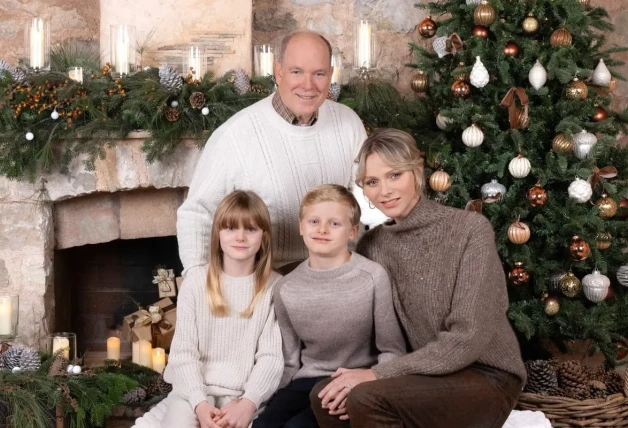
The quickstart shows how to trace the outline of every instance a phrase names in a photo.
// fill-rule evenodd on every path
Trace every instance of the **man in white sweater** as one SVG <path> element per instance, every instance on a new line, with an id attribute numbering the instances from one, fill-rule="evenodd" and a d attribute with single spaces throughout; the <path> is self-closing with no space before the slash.
<path id="1" fill-rule="evenodd" d="M 298 219 L 299 202 L 308 190 L 321 184 L 332 183 L 352 188 L 355 174 L 354 160 L 366 136 L 362 121 L 350 108 L 326 99 L 331 80 L 331 47 L 324 37 L 312 32 L 299 32 L 287 36 L 283 41 L 274 70 L 278 88 L 277 92 L 236 114 L 212 134 L 203 151 L 190 186 L 188 197 L 178 211 L 177 231 L 180 255 L 186 275 L 190 269 L 207 264 L 211 226 L 216 207 L 225 195 L 235 189 L 254 190 L 268 205 L 272 221 L 275 258 L 278 266 L 307 259 L 307 251 L 299 234 Z M 360 195 L 360 200 L 364 213 L 369 211 L 366 200 Z"/>

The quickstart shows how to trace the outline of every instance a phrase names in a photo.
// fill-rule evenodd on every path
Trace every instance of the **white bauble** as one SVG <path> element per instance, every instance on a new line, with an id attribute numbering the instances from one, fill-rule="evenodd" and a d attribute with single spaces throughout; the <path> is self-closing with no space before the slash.
<path id="1" fill-rule="evenodd" d="M 609 278 L 601 274 L 599 270 L 595 269 L 592 273 L 585 276 L 581 281 L 585 296 L 591 301 L 597 303 L 601 302 L 606 298 L 610 284 Z"/>
<path id="2" fill-rule="evenodd" d="M 448 54 L 447 49 L 447 43 L 448 39 L 449 38 L 446 36 L 435 38 L 432 45 L 434 50 L 437 54 L 439 58 L 441 58 Z"/>
<path id="3" fill-rule="evenodd" d="M 175 108 L 179 106 L 179 105 L 178 101 L 174 100 L 172 102 L 171 100 L 170 107 Z"/>
<path id="4" fill-rule="evenodd" d="M 547 72 L 540 62 L 537 60 L 535 64 L 531 69 L 529 73 L 529 79 L 531 86 L 537 90 L 544 86 L 547 80 Z"/>
<path id="5" fill-rule="evenodd" d="M 568 188 L 568 193 L 570 198 L 574 199 L 580 203 L 585 203 L 591 198 L 592 194 L 592 190 L 591 186 L 589 182 L 576 177 L 576 180 L 571 183 Z"/>
<path id="6" fill-rule="evenodd" d="M 574 153 L 577 157 L 581 159 L 585 159 L 589 154 L 592 148 L 596 144 L 597 140 L 595 135 L 584 130 L 581 131 L 581 132 L 574 135 L 573 140 L 573 149 Z"/>
<path id="7" fill-rule="evenodd" d="M 481 0 L 466 0 L 466 4 L 469 5 L 479 5 L 481 2 Z"/>
<path id="8" fill-rule="evenodd" d="M 597 85 L 602 86 L 608 86 L 610 82 L 612 77 L 610 72 L 604 63 L 603 59 L 600 59 L 598 64 L 595 69 L 592 76 L 592 82 Z"/>
<path id="9" fill-rule="evenodd" d="M 82 370 L 81 366 L 77 365 L 75 365 L 72 370 L 72 373 L 75 374 L 79 374 L 83 371 Z"/>
<path id="10" fill-rule="evenodd" d="M 74 366 L 75 365 L 69 364 L 66 369 L 67 374 L 68 373 L 72 373 Z"/>
<path id="11" fill-rule="evenodd" d="M 207 116 L 209 113 L 209 108 L 207 107 L 203 107 L 201 111 L 202 115 Z"/>
<path id="12" fill-rule="evenodd" d="M 484 133 L 479 127 L 473 124 L 468 127 L 463 131 L 462 136 L 462 140 L 465 145 L 469 147 L 477 147 L 483 143 L 484 137 Z"/>
<path id="13" fill-rule="evenodd" d="M 531 162 L 521 154 L 511 160 L 508 167 L 510 173 L 513 177 L 518 178 L 524 178 L 530 173 L 531 169 Z"/>
<path id="14" fill-rule="evenodd" d="M 34 139 L 34 134 L 31 132 L 27 132 L 25 135 L 26 140 L 31 141 Z"/>
<path id="15" fill-rule="evenodd" d="M 442 130 L 447 130 L 449 126 L 453 121 L 454 120 L 450 118 L 445 116 L 440 113 L 439 113 L 436 118 L 436 125 Z"/>
<path id="16" fill-rule="evenodd" d="M 53 120 L 57 120 L 59 118 L 59 114 L 55 108 L 51 114 L 51 119 Z"/>
<path id="17" fill-rule="evenodd" d="M 616 276 L 618 281 L 622 286 L 627 287 L 628 287 L 628 265 L 622 265 L 617 271 Z"/>
<path id="18" fill-rule="evenodd" d="M 480 56 L 476 56 L 476 61 L 470 75 L 470 83 L 474 86 L 478 88 L 482 88 L 487 85 L 490 79 L 489 73 L 484 65 L 481 60 Z"/>
<path id="19" fill-rule="evenodd" d="M 12 368 L 12 373 L 17 373 L 21 371 L 21 368 L 18 366 Z"/>

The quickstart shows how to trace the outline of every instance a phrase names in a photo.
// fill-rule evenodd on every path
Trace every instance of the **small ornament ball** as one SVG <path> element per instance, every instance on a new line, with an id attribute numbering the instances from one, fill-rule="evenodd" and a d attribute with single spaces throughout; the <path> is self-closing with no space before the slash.
<path id="1" fill-rule="evenodd" d="M 21 368 L 18 366 L 12 368 L 12 373 L 17 373 L 21 371 Z"/>
<path id="2" fill-rule="evenodd" d="M 57 120 L 59 118 L 59 114 L 56 110 L 55 108 L 51 114 L 51 119 L 53 120 Z"/>
<path id="3" fill-rule="evenodd" d="M 178 101 L 174 100 L 170 103 L 170 107 L 175 108 L 179 106 L 179 105 Z"/>
<path id="4" fill-rule="evenodd" d="M 616 354 L 617 360 L 622 360 L 628 356 L 628 346 L 625 341 L 621 340 L 620 339 L 617 343 L 617 350 Z"/>
<path id="5" fill-rule="evenodd" d="M 207 107 L 203 107 L 201 111 L 202 115 L 207 116 L 209 113 L 209 108 Z"/>
<path id="6" fill-rule="evenodd" d="M 75 365 L 74 367 L 73 365 L 72 373 L 75 374 L 79 374 L 83 371 L 82 370 L 81 366 L 77 365 Z"/>
<path id="7" fill-rule="evenodd" d="M 34 134 L 31 132 L 27 132 L 25 135 L 26 140 L 31 141 L 34 139 Z"/>
<path id="8" fill-rule="evenodd" d="M 74 366 L 75 365 L 69 364 L 67 367 L 66 372 L 68 373 L 72 373 Z"/>
<path id="9" fill-rule="evenodd" d="M 560 304 L 557 298 L 553 297 L 549 297 L 545 299 L 544 304 L 544 310 L 547 315 L 550 316 L 556 315 L 559 312 L 560 308 Z"/>
<path id="10" fill-rule="evenodd" d="M 476 37 L 484 38 L 488 38 L 489 34 L 489 30 L 486 26 L 477 25 L 473 27 L 472 31 L 472 35 Z"/>

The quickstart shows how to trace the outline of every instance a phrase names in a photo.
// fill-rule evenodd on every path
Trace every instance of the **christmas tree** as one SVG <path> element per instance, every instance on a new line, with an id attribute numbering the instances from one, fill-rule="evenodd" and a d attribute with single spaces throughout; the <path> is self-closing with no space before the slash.
<path id="1" fill-rule="evenodd" d="M 590 339 L 611 365 L 625 356 L 622 352 L 628 332 L 628 242 L 628 185 L 628 152 L 615 144 L 618 133 L 625 131 L 628 114 L 609 111 L 617 76 L 612 74 L 613 66 L 621 65 L 612 55 L 627 48 L 606 48 L 604 33 L 613 30 L 604 8 L 591 8 L 588 0 L 447 0 L 420 5 L 430 15 L 419 24 L 418 31 L 433 46 L 430 50 L 413 43 L 418 72 L 412 82 L 412 89 L 423 94 L 435 117 L 432 128 L 416 133 L 417 142 L 426 155 L 426 175 L 429 179 L 428 196 L 450 206 L 481 211 L 494 225 L 497 246 L 508 281 L 510 301 L 509 318 L 519 337 L 525 359 L 542 356 L 549 340 L 563 349 L 571 340 Z"/>

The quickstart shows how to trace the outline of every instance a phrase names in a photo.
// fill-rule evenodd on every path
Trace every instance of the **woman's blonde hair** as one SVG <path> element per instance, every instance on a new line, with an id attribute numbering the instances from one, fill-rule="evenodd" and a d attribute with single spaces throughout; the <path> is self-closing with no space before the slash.
<path id="1" fill-rule="evenodd" d="M 367 157 L 373 154 L 379 155 L 387 165 L 396 170 L 403 171 L 411 171 L 415 179 L 415 187 L 419 196 L 424 193 L 425 178 L 423 172 L 423 158 L 416 145 L 415 139 L 407 132 L 391 128 L 382 128 L 374 131 L 364 142 L 358 154 L 356 161 L 358 165 L 355 182 L 360 187 L 364 187 L 365 167 Z"/>
<path id="2" fill-rule="evenodd" d="M 220 243 L 220 231 L 228 227 L 243 228 L 255 227 L 261 229 L 263 233 L 261 245 L 256 257 L 254 270 L 255 276 L 255 285 L 254 296 L 249 305 L 240 315 L 247 318 L 252 315 L 256 304 L 266 287 L 272 271 L 272 240 L 270 216 L 266 205 L 258 195 L 251 191 L 236 190 L 226 196 L 219 204 L 214 215 L 210 245 L 209 270 L 207 278 L 207 294 L 211 311 L 215 316 L 222 317 L 229 315 L 229 309 L 223 295 L 220 279 L 223 272 L 223 253 Z"/>

